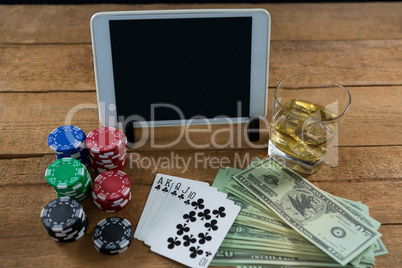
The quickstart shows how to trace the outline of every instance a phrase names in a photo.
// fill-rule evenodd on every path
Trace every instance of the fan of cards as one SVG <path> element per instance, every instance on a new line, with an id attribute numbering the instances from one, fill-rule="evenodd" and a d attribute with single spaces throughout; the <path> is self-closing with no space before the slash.
<path id="1" fill-rule="evenodd" d="M 227 195 L 208 185 L 208 183 L 160 174 L 157 174 L 135 232 L 134 237 L 151 247 L 152 251 L 188 266 L 193 267 L 208 267 L 215 254 L 232 225 L 240 210 L 239 206 L 235 205 L 233 201 L 226 199 Z"/>

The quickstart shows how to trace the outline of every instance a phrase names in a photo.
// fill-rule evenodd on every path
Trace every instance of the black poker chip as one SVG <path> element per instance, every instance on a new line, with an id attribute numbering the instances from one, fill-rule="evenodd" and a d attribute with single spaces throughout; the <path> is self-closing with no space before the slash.
<path id="1" fill-rule="evenodd" d="M 128 246 L 124 248 L 119 250 L 105 250 L 99 249 L 95 247 L 97 251 L 98 251 L 104 254 L 109 255 L 115 255 L 120 254 L 127 250 L 128 248 Z M 129 246 L 131 243 L 130 241 L 130 243 Z"/>
<path id="2" fill-rule="evenodd" d="M 79 233 L 84 227 L 88 225 L 88 219 L 86 215 L 85 214 L 83 219 L 79 221 L 79 225 L 78 223 L 77 226 L 78 227 L 70 228 L 62 232 L 54 232 L 46 228 L 45 229 L 49 235 L 53 237 L 54 238 L 65 238 L 70 237 Z"/>
<path id="3" fill-rule="evenodd" d="M 97 225 L 94 230 L 92 238 L 93 239 L 94 247 L 100 252 L 105 254 L 112 255 L 119 254 L 125 251 L 130 245 L 132 241 L 133 237 L 133 230 L 130 222 L 126 219 L 118 217 L 112 217 L 101 220 Z"/>
<path id="4" fill-rule="evenodd" d="M 81 205 L 75 200 L 68 197 L 60 197 L 50 202 L 42 209 L 41 214 L 41 220 L 44 226 L 46 231 L 53 240 L 60 242 L 69 242 L 76 241 L 84 235 L 88 228 L 88 219 Z"/>
<path id="5" fill-rule="evenodd" d="M 51 236 L 52 239 L 59 242 L 72 242 L 76 241 L 82 237 L 83 237 L 87 230 L 89 225 L 87 220 L 84 225 L 81 230 L 73 235 L 72 235 L 65 237 L 55 237 Z"/>

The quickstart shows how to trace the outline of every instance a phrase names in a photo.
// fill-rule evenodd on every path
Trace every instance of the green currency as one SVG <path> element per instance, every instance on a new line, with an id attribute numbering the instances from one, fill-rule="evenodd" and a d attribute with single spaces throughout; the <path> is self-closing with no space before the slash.
<path id="1" fill-rule="evenodd" d="M 326 253 L 340 264 L 345 265 L 354 259 L 378 239 L 381 235 L 377 231 L 355 217 L 346 209 L 331 197 L 321 190 L 294 172 L 281 166 L 269 158 L 258 165 L 233 176 L 236 181 L 255 196 L 266 206 L 271 209 L 291 227 Z"/>
<path id="2" fill-rule="evenodd" d="M 259 254 L 243 252 L 227 251 L 223 250 L 219 250 L 210 264 L 212 266 L 218 266 L 249 265 L 264 265 L 262 266 L 271 265 L 291 266 L 306 267 L 357 267 L 349 265 L 343 266 L 335 262 L 316 261 L 304 258 L 296 258 L 280 256 L 276 255 L 264 254 Z M 359 267 L 365 267 L 363 266 L 356 266 Z"/>
<path id="3" fill-rule="evenodd" d="M 219 170 L 213 185 L 220 191 L 228 194 L 228 198 L 242 208 L 232 227 L 223 242 L 211 265 L 224 265 L 248 268 L 288 267 L 372 267 L 375 263 L 375 256 L 389 254 L 382 242 L 378 237 L 382 236 L 377 231 L 381 224 L 369 216 L 369 207 L 361 203 L 332 195 L 315 187 L 297 174 L 269 159 L 265 160 L 255 159 L 244 171 L 229 167 Z M 350 251 L 349 239 L 362 238 L 362 233 L 364 238 L 362 244 L 354 243 L 357 253 L 349 254 L 345 261 L 346 252 Z M 346 234 L 333 225 L 348 219 L 350 224 L 355 224 L 356 229 L 351 232 L 347 227 L 340 226 Z M 330 252 L 324 250 L 317 245 L 317 241 L 331 244 Z M 308 227 L 320 225 L 318 234 L 311 232 Z M 329 238 L 323 235 L 325 228 L 331 230 Z M 371 237 L 367 237 L 364 230 L 371 232 Z M 316 240 L 309 238 L 309 231 Z M 340 264 L 340 258 L 344 264 L 348 262 L 347 266 Z"/>

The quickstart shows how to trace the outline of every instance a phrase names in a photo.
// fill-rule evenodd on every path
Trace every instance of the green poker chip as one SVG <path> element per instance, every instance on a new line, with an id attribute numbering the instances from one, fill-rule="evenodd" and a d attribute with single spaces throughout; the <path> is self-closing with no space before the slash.
<path id="1" fill-rule="evenodd" d="M 79 202 L 83 201 L 91 195 L 93 184 L 93 182 L 89 172 L 81 162 L 75 159 L 71 158 L 63 158 L 57 160 L 50 164 L 45 173 L 46 180 L 54 189 L 56 193 L 57 197 L 69 197 Z"/>
<path id="2" fill-rule="evenodd" d="M 81 182 L 86 174 L 86 169 L 81 162 L 75 159 L 71 158 L 63 158 L 55 161 L 46 169 L 45 175 L 47 182 L 52 186 L 57 189 L 72 189 L 77 183 Z"/>
<path id="3" fill-rule="evenodd" d="M 93 182 L 89 174 L 89 172 L 87 172 L 88 176 L 87 176 L 85 184 L 84 183 L 80 184 L 82 186 L 81 187 L 71 191 L 60 190 L 56 190 L 56 193 L 58 197 L 65 196 L 67 196 L 80 202 L 84 200 L 90 196 L 92 192 Z"/>
<path id="4" fill-rule="evenodd" d="M 88 198 L 91 194 L 92 190 L 91 188 L 87 188 L 85 192 L 78 194 L 77 194 L 74 196 L 66 195 L 56 192 L 58 198 L 63 197 L 70 197 L 70 198 L 75 200 L 79 202 L 81 202 Z"/>
<path id="5" fill-rule="evenodd" d="M 70 188 L 66 189 L 57 189 L 57 192 L 63 194 L 71 194 L 75 193 L 77 194 L 85 192 L 85 190 L 90 186 L 88 185 L 92 185 L 92 180 L 90 176 L 88 171 L 86 169 L 86 173 L 82 180 L 77 182 L 77 183 Z"/>

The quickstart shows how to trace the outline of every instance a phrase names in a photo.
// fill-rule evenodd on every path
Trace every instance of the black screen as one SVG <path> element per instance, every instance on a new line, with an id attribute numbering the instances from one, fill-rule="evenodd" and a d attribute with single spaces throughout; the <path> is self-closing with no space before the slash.
<path id="1" fill-rule="evenodd" d="M 250 84 L 251 40 L 252 17 L 236 17 L 234 18 L 200 18 L 178 19 L 136 20 L 118 20 L 110 21 L 110 28 L 114 81 L 117 110 L 117 116 L 125 118 L 132 115 L 140 115 L 147 121 L 151 121 L 151 104 L 166 103 L 179 107 L 187 120 L 199 114 L 210 119 L 220 115 L 231 117 L 249 117 Z M 174 120 L 181 119 L 177 112 L 170 108 L 156 108 L 153 120 Z M 237 108 L 237 104 L 241 101 L 241 114 Z"/>

